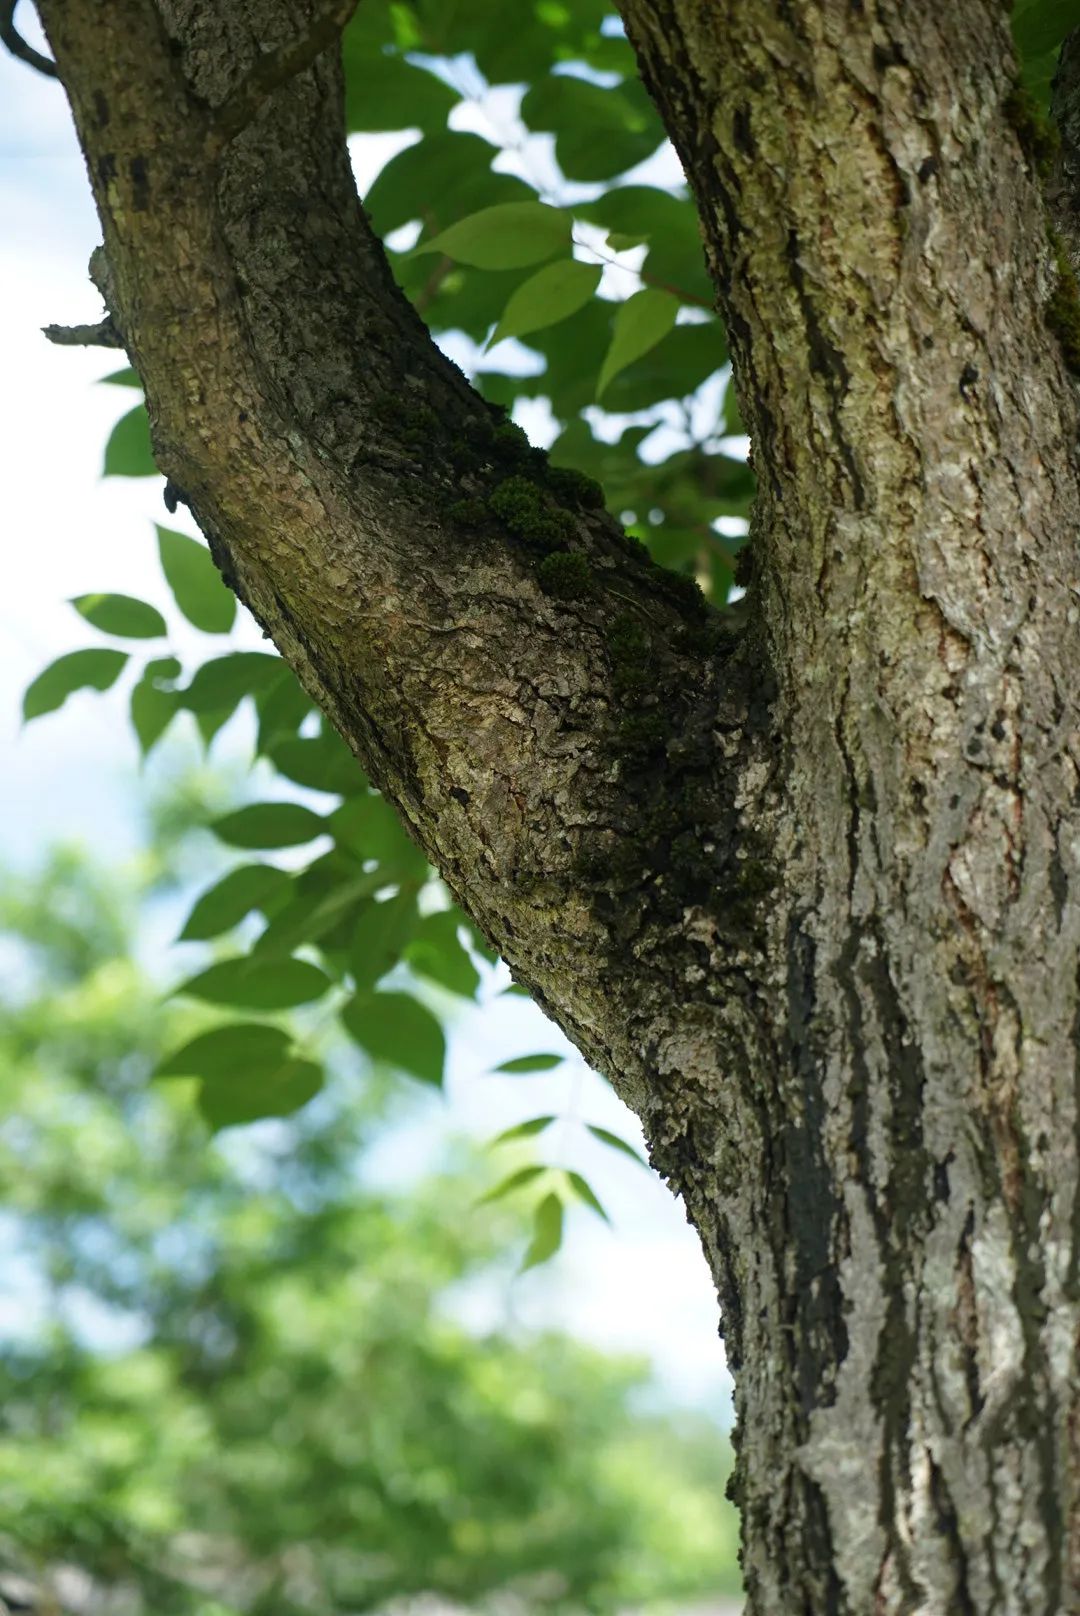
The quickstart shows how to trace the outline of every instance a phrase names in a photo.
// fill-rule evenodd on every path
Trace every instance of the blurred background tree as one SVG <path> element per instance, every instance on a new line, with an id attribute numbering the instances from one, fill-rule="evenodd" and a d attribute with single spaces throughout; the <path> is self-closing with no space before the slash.
<path id="1" fill-rule="evenodd" d="M 209 1139 L 192 1080 L 150 1081 L 166 1044 L 204 1024 L 162 997 L 138 961 L 136 910 L 162 881 L 162 855 L 148 854 L 135 877 L 63 849 L 33 875 L 7 876 L 0 905 L 8 986 L 0 1013 L 0 1182 L 9 1302 L 0 1348 L 0 1561 L 71 1607 L 139 1613 L 332 1612 L 370 1609 L 425 1594 L 472 1607 L 609 1610 L 710 1597 L 736 1588 L 734 1512 L 722 1500 L 727 1458 L 710 1421 L 657 1409 L 641 1364 L 606 1357 L 559 1334 L 465 1328 L 457 1302 L 465 1287 L 484 1282 L 505 1296 L 513 1273 L 505 1202 L 476 1206 L 492 1170 L 461 1143 L 447 1142 L 442 1170 L 397 1193 L 378 1192 L 365 1182 L 363 1147 L 400 1129 L 412 1102 L 399 1083 L 343 1048 L 327 1061 L 328 1079 L 317 1100 L 295 1114 Z M 159 819 L 174 830 L 185 818 L 174 798 Z"/>

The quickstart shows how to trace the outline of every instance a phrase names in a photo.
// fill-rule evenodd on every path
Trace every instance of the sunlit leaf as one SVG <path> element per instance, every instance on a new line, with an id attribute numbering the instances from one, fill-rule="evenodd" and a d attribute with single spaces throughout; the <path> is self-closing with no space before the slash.
<path id="1" fill-rule="evenodd" d="M 141 381 L 136 371 L 130 367 L 125 367 L 100 378 L 102 384 L 122 385 L 141 389 Z"/>
<path id="2" fill-rule="evenodd" d="M 429 1010 L 408 994 L 388 993 L 359 993 L 342 1009 L 341 1019 L 350 1036 L 372 1058 L 436 1086 L 442 1083 L 446 1049 L 442 1027 Z"/>
<path id="3" fill-rule="evenodd" d="M 219 839 L 231 846 L 253 849 L 269 849 L 303 844 L 324 833 L 326 828 L 323 818 L 300 804 L 284 802 L 265 802 L 247 806 L 223 816 L 211 823 L 210 828 Z"/>
<path id="4" fill-rule="evenodd" d="M 383 901 L 365 906 L 360 915 L 349 958 L 349 967 L 358 990 L 371 988 L 397 963 L 405 946 L 419 922 L 415 891 L 409 890 Z"/>
<path id="5" fill-rule="evenodd" d="M 533 1182 L 542 1175 L 550 1171 L 545 1165 L 531 1164 L 516 1170 L 500 1181 L 480 1198 L 479 1204 L 491 1203 L 507 1196 Z"/>
<path id="6" fill-rule="evenodd" d="M 448 115 L 460 98 L 443 80 L 398 56 L 383 55 L 372 61 L 358 54 L 350 62 L 346 34 L 346 89 L 345 118 L 347 131 L 379 131 L 418 127 L 426 130 L 445 127 Z"/>
<path id="7" fill-rule="evenodd" d="M 648 1163 L 634 1147 L 617 1135 L 598 1125 L 586 1124 L 588 1131 L 600 1142 L 611 1148 L 620 1152 L 642 1166 L 647 1167 Z"/>
<path id="8" fill-rule="evenodd" d="M 301 724 L 314 713 L 316 709 L 291 668 L 279 659 L 277 677 L 255 693 L 257 728 L 256 752 L 258 756 L 266 756 L 276 744 L 296 737 Z"/>
<path id="9" fill-rule="evenodd" d="M 507 269 L 539 263 L 570 247 L 571 218 L 565 211 L 537 202 L 513 202 L 483 209 L 464 218 L 414 250 L 414 255 L 438 252 L 463 263 L 486 269 Z"/>
<path id="10" fill-rule="evenodd" d="M 275 742 L 270 749 L 270 756 L 279 773 L 296 783 L 311 789 L 337 795 L 358 795 L 367 793 L 368 785 L 362 768 L 343 740 L 333 733 L 324 732 L 312 737 L 293 737 Z"/>
<path id="11" fill-rule="evenodd" d="M 158 471 L 152 455 L 148 417 L 145 406 L 140 403 L 120 419 L 114 427 L 107 442 L 104 459 L 103 474 L 136 477 L 155 475 Z"/>
<path id="12" fill-rule="evenodd" d="M 181 692 L 182 706 L 197 714 L 216 714 L 230 710 L 247 695 L 256 696 L 278 682 L 284 666 L 278 656 L 256 651 L 233 652 L 207 661 L 198 668 L 186 690 Z"/>
<path id="13" fill-rule="evenodd" d="M 546 266 L 528 279 L 513 292 L 489 342 L 489 347 L 508 337 L 519 337 L 555 324 L 576 312 L 593 296 L 602 276 L 602 266 L 585 264 L 574 258 Z"/>
<path id="14" fill-rule="evenodd" d="M 555 158 L 569 180 L 588 183 L 610 179 L 646 160 L 661 143 L 665 135 L 658 115 L 639 81 L 630 80 L 619 86 L 599 86 L 575 75 L 563 74 L 541 77 L 527 92 L 521 104 L 521 116 L 531 130 L 555 132 Z"/>
<path id="15" fill-rule="evenodd" d="M 534 1137 L 548 1128 L 551 1124 L 557 1120 L 553 1114 L 534 1118 L 510 1127 L 499 1134 L 491 1141 L 491 1145 L 495 1146 Z"/>
<path id="16" fill-rule="evenodd" d="M 456 910 L 450 910 L 429 915 L 419 920 L 412 939 L 404 950 L 404 956 L 411 969 L 455 993 L 472 999 L 480 984 L 480 975 L 458 936 L 460 917 Z"/>
<path id="17" fill-rule="evenodd" d="M 564 1220 L 564 1210 L 562 1202 L 556 1194 L 549 1193 L 541 1199 L 534 1212 L 532 1239 L 523 1259 L 520 1272 L 524 1272 L 548 1261 L 556 1254 L 562 1243 Z"/>
<path id="18" fill-rule="evenodd" d="M 516 176 L 495 173 L 490 166 L 499 149 L 472 132 L 444 130 L 399 153 L 385 165 L 363 199 L 377 233 L 383 235 L 415 219 L 421 219 L 430 233 L 447 227 L 484 207 L 535 198 L 535 191 Z"/>
<path id="19" fill-rule="evenodd" d="M 206 633 L 227 633 L 233 627 L 237 606 L 236 598 L 224 583 L 206 546 L 184 534 L 158 526 L 157 532 L 160 561 L 165 577 L 180 611 L 192 625 Z"/>
<path id="20" fill-rule="evenodd" d="M 272 865 L 258 863 L 243 865 L 234 869 L 200 895 L 190 912 L 177 940 L 183 941 L 206 940 L 217 936 L 239 924 L 254 909 L 262 909 L 274 899 L 280 900 L 292 884 L 288 873 Z"/>
<path id="21" fill-rule="evenodd" d="M 151 659 L 145 666 L 141 677 L 131 690 L 130 714 L 142 757 L 146 757 L 180 709 L 178 696 L 173 685 L 181 670 L 181 664 L 175 657 Z"/>
<path id="22" fill-rule="evenodd" d="M 163 636 L 166 632 L 166 623 L 160 612 L 153 606 L 137 598 L 117 593 L 94 593 L 74 597 L 70 602 L 84 619 L 100 631 L 117 637 L 150 638 Z"/>
<path id="23" fill-rule="evenodd" d="M 390 875 L 421 877 L 427 868 L 426 857 L 406 833 L 396 812 L 388 801 L 377 793 L 356 796 L 345 803 L 328 817 L 327 826 L 338 844 L 363 860 L 376 859 Z"/>
<path id="24" fill-rule="evenodd" d="M 519 1075 L 551 1070 L 562 1064 L 564 1057 L 556 1054 L 540 1053 L 541 1054 L 528 1055 L 507 1060 L 494 1068 L 495 1073 Z"/>
<path id="25" fill-rule="evenodd" d="M 646 288 L 636 293 L 620 305 L 616 314 L 611 344 L 601 368 L 596 391 L 599 398 L 615 376 L 661 341 L 674 326 L 678 310 L 677 300 L 667 293 Z"/>
<path id="26" fill-rule="evenodd" d="M 309 1102 L 321 1089 L 324 1079 L 323 1068 L 311 1061 L 294 1055 L 259 1070 L 249 1068 L 229 1079 L 224 1076 L 204 1079 L 198 1097 L 199 1110 L 210 1128 L 214 1131 L 271 1117 L 289 1116 Z"/>
<path id="27" fill-rule="evenodd" d="M 610 1222 L 609 1216 L 589 1184 L 580 1173 L 570 1170 L 566 1170 L 564 1175 L 567 1183 L 575 1198 L 592 1210 L 606 1222 Z"/>
<path id="28" fill-rule="evenodd" d="M 385 883 L 385 877 L 379 872 L 350 876 L 339 874 L 323 880 L 321 870 L 311 870 L 297 879 L 295 896 L 282 907 L 276 907 L 269 924 L 254 946 L 259 953 L 289 954 L 303 943 L 318 943 L 325 946 L 342 930 L 352 931 L 358 910 L 366 908 L 372 892 Z"/>
<path id="29" fill-rule="evenodd" d="M 86 649 L 65 654 L 46 667 L 27 688 L 23 700 L 23 720 L 28 721 L 60 708 L 72 692 L 86 688 L 103 691 L 111 687 L 128 660 L 128 653 L 111 649 Z"/>
<path id="30" fill-rule="evenodd" d="M 172 991 L 177 995 L 199 998 L 211 1003 L 263 1010 L 285 1010 L 319 999 L 331 986 L 330 979 L 316 965 L 304 960 L 254 955 L 219 962 L 181 984 Z"/>
<path id="31" fill-rule="evenodd" d="M 279 1028 L 255 1022 L 243 1022 L 224 1025 L 194 1038 L 163 1059 L 154 1072 L 155 1077 L 241 1077 L 249 1072 L 278 1065 L 285 1059 L 291 1043 L 289 1036 Z"/>

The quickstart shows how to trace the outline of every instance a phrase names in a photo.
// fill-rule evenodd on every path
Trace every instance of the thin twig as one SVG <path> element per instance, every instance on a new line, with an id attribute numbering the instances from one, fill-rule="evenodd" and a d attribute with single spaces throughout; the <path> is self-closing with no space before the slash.
<path id="1" fill-rule="evenodd" d="M 443 254 L 437 261 L 434 268 L 418 294 L 414 300 L 414 307 L 419 314 L 424 315 L 429 305 L 437 293 L 442 283 L 454 268 L 454 260 Z"/>
<path id="2" fill-rule="evenodd" d="M 629 266 L 618 263 L 617 259 L 606 255 L 598 248 L 572 237 L 575 245 L 591 253 L 601 262 L 627 273 L 636 274 L 644 285 L 668 293 L 685 304 L 702 308 L 714 315 L 715 305 L 707 299 L 688 292 L 681 288 L 642 270 L 632 270 Z"/>
<path id="3" fill-rule="evenodd" d="M 123 343 L 110 317 L 106 317 L 98 323 L 70 326 L 52 324 L 42 328 L 47 340 L 60 346 L 96 346 L 114 349 L 123 349 Z"/>
<path id="4" fill-rule="evenodd" d="M 57 78 L 58 74 L 55 63 L 40 53 L 26 42 L 19 33 L 14 24 L 14 14 L 18 0 L 2 0 L 0 7 L 0 41 L 11 55 L 48 77 Z"/>
<path id="5" fill-rule="evenodd" d="M 261 56 L 244 79 L 217 109 L 214 115 L 210 139 L 212 155 L 217 155 L 251 123 L 272 93 L 311 65 L 338 37 L 348 22 L 358 0 L 324 0 L 306 34 Z"/>

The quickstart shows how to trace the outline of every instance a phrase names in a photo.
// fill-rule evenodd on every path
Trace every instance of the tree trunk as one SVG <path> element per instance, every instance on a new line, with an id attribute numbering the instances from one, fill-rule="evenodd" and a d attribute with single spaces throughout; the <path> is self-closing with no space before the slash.
<path id="1" fill-rule="evenodd" d="M 748 625 L 740 635 L 640 555 L 584 490 L 548 472 L 467 386 L 397 291 L 356 200 L 341 132 L 339 72 L 332 51 L 264 98 L 247 75 L 258 49 L 289 45 L 309 8 L 273 0 L 42 0 L 41 10 L 86 152 L 106 240 L 98 281 L 147 392 L 159 465 L 191 502 L 219 564 L 518 976 L 643 1118 L 655 1163 L 684 1197 L 715 1274 L 737 1394 L 745 1576 L 754 1616 L 885 1613 L 1046 1615 L 1080 1609 L 1080 1197 L 1077 1184 L 1079 876 L 1076 398 L 1047 309 L 1061 311 L 1042 198 L 1008 115 L 1012 62 L 1005 11 L 991 0 L 622 0 L 628 33 L 696 194 L 758 473 Z"/>

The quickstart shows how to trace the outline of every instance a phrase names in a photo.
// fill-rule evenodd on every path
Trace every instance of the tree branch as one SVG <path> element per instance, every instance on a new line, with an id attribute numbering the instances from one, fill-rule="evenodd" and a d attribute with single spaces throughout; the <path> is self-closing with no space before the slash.
<path id="1" fill-rule="evenodd" d="M 69 326 L 51 324 L 41 329 L 48 341 L 60 346 L 97 346 L 112 349 L 123 349 L 123 342 L 113 323 L 111 316 L 107 316 L 98 323 Z"/>
<path id="2" fill-rule="evenodd" d="M 42 74 L 54 78 L 58 76 L 55 63 L 37 51 L 22 38 L 14 24 L 14 13 L 19 0 L 2 0 L 0 7 L 0 41 L 12 55 Z"/>
<path id="3" fill-rule="evenodd" d="M 306 33 L 262 55 L 240 84 L 214 112 L 209 141 L 213 154 L 217 155 L 249 125 L 273 93 L 307 68 L 334 43 L 348 22 L 356 6 L 357 0 L 325 0 Z"/>
<path id="4" fill-rule="evenodd" d="M 686 905 L 730 903 L 714 922 L 729 937 L 746 930 L 751 906 L 738 883 L 741 828 L 769 772 L 761 765 L 744 788 L 736 782 L 764 745 L 755 649 L 735 638 L 689 582 L 659 571 L 604 511 L 599 488 L 554 467 L 464 381 L 401 295 L 358 201 L 343 132 L 340 71 L 329 59 L 315 86 L 293 76 L 326 36 L 273 56 L 225 103 L 225 130 L 239 130 L 276 81 L 281 85 L 258 141 L 225 148 L 220 173 L 207 171 L 206 112 L 190 95 L 222 70 L 218 7 L 205 0 L 179 83 L 176 59 L 151 0 L 113 0 L 124 19 L 113 51 L 102 53 L 80 0 L 41 0 L 49 38 L 68 88 L 102 219 L 110 278 L 107 302 L 145 386 L 158 466 L 188 501 L 223 571 L 401 815 L 453 891 L 521 978 L 629 1100 L 647 1112 L 651 1071 L 673 1030 L 644 1031 L 660 993 L 642 985 L 655 958 L 657 979 L 672 972 L 670 932 Z M 709 1039 L 733 1067 L 754 1037 L 737 995 Z M 292 14 L 285 0 L 259 0 L 262 37 L 278 37 Z M 678 1017 L 700 1015 L 680 993 Z M 325 21 L 340 27 L 342 4 Z"/>

